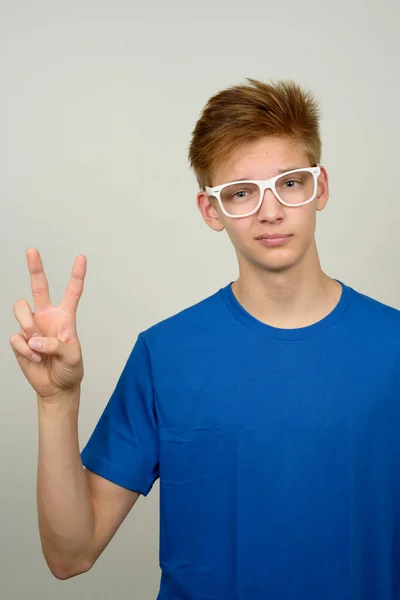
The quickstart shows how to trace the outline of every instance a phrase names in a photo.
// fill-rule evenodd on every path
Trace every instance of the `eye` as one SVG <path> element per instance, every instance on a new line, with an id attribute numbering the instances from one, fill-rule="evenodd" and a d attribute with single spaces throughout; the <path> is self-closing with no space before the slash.
<path id="1" fill-rule="evenodd" d="M 292 179 L 284 182 L 284 186 L 287 187 L 295 187 L 296 183 L 300 183 L 299 182 Z"/>
<path id="2" fill-rule="evenodd" d="M 230 202 L 241 203 L 245 201 L 248 202 L 257 197 L 259 193 L 259 189 L 256 184 L 248 183 L 242 183 L 240 184 L 235 184 L 227 185 L 221 192 L 221 198 L 222 202 Z"/>
<path id="3" fill-rule="evenodd" d="M 236 192 L 235 192 L 233 196 L 235 198 L 242 199 L 249 193 L 245 190 L 240 190 Z"/>

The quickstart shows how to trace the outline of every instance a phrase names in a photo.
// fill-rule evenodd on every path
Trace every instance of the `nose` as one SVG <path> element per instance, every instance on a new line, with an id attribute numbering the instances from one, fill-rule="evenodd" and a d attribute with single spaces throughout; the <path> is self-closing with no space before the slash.
<path id="1" fill-rule="evenodd" d="M 264 193 L 263 200 L 257 214 L 260 221 L 274 222 L 284 217 L 284 207 L 279 201 L 271 189 L 267 189 Z"/>

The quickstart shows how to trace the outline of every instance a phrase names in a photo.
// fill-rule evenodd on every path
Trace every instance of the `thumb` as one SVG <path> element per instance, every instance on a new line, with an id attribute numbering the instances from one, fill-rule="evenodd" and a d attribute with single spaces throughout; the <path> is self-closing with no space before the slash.
<path id="1" fill-rule="evenodd" d="M 69 366 L 75 366 L 79 363 L 81 354 L 80 349 L 80 345 L 77 343 L 66 343 L 55 337 L 44 337 L 36 336 L 31 338 L 28 342 L 29 347 L 39 353 L 60 358 L 60 360 Z"/>

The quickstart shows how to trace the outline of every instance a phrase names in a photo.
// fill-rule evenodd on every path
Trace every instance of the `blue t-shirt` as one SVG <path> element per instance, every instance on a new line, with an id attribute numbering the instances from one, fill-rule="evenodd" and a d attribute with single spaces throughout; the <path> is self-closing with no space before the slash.
<path id="1" fill-rule="evenodd" d="M 269 327 L 249 314 L 236 299 L 229 284 L 213 295 L 140 333 L 110 400 L 81 456 L 84 465 L 103 477 L 146 496 L 158 477 L 160 481 L 160 565 L 162 573 L 158 600 L 392 600 L 400 598 L 400 312 L 343 284 L 341 298 L 331 313 L 314 325 L 295 329 Z"/>

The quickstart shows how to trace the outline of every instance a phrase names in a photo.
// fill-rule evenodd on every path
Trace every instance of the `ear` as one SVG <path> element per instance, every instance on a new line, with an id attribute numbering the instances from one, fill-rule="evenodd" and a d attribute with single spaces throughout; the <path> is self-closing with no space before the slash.
<path id="1" fill-rule="evenodd" d="M 328 201 L 329 197 L 329 185 L 328 176 L 327 172 L 325 168 L 321 166 L 321 173 L 318 179 L 318 188 L 316 200 L 316 210 L 320 211 L 324 209 Z"/>
<path id="2" fill-rule="evenodd" d="M 200 191 L 197 195 L 197 205 L 204 220 L 209 227 L 215 231 L 220 232 L 224 230 L 224 226 L 221 219 L 222 211 L 221 211 L 217 201 L 214 197 L 209 197 L 205 191 Z"/>

